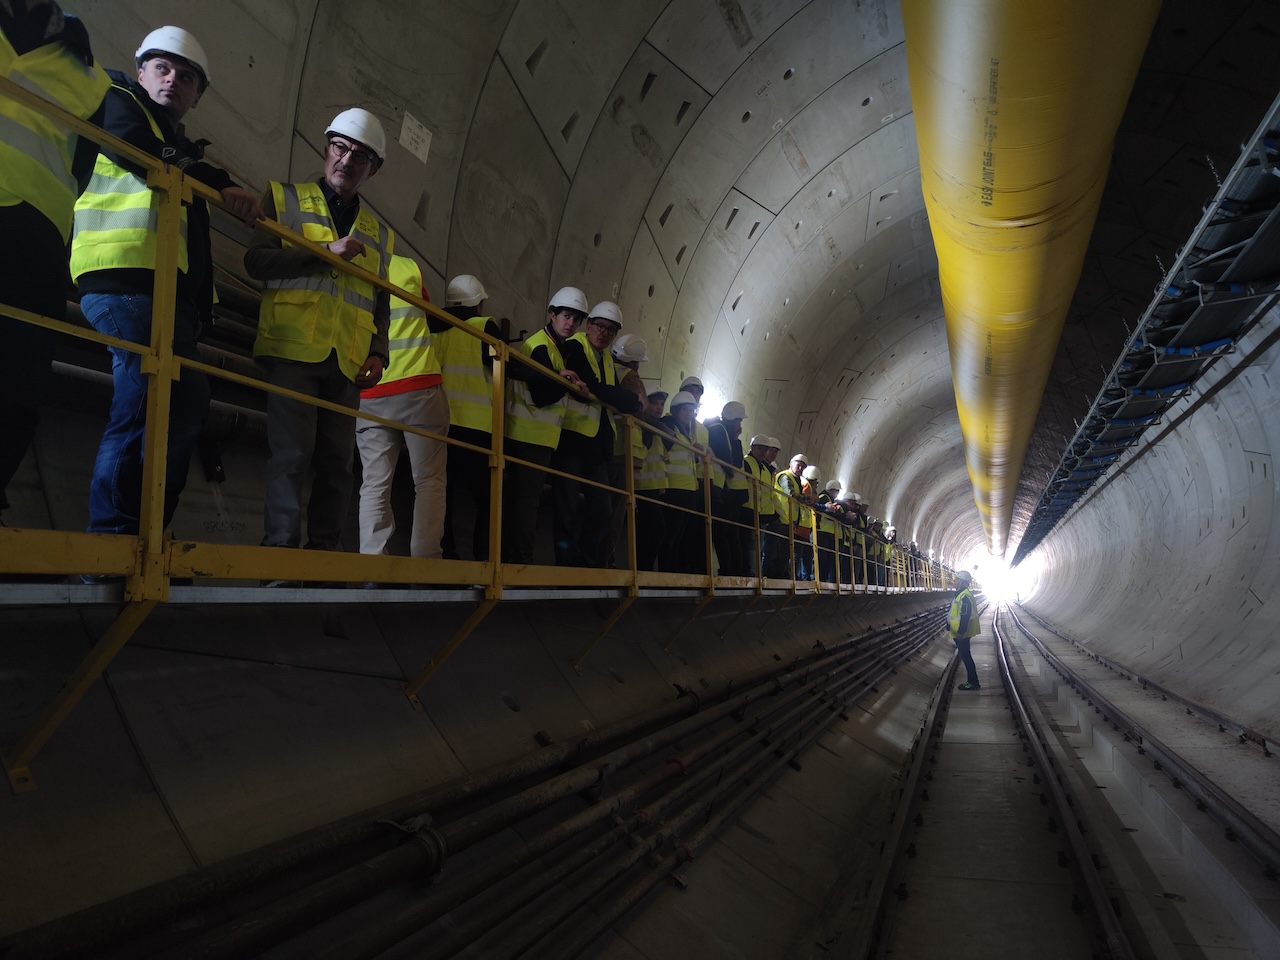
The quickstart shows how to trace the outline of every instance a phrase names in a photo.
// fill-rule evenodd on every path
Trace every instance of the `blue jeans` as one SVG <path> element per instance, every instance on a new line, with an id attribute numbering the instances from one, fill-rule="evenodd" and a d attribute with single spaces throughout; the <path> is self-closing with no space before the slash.
<path id="1" fill-rule="evenodd" d="M 89 531 L 137 535 L 139 527 L 148 377 L 142 373 L 139 355 L 117 348 L 111 348 L 114 393 L 94 466 L 89 499 Z M 187 478 L 190 461 L 208 410 L 210 394 L 207 376 L 186 368 L 172 385 L 163 524 L 169 526 Z M 148 295 L 84 294 L 80 305 L 86 318 L 97 332 L 138 343 L 151 342 L 152 297 Z M 197 360 L 198 317 L 193 306 L 179 302 L 176 310 L 173 348 L 175 355 Z"/>

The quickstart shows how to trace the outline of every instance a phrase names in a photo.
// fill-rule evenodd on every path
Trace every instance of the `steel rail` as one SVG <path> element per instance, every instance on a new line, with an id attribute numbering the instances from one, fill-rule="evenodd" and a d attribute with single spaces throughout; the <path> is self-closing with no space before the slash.
<path id="1" fill-rule="evenodd" d="M 992 620 L 996 651 L 1001 669 L 1001 678 L 1015 719 L 1025 732 L 1025 738 L 1043 774 L 1047 790 L 1051 795 L 1073 853 L 1078 874 L 1084 882 L 1096 916 L 1100 922 L 1111 960 L 1135 960 L 1133 949 L 1112 904 L 1109 892 L 1094 861 L 1094 855 L 1084 838 L 1076 813 L 1056 771 L 1056 764 L 1046 748 L 1044 733 L 1032 718 L 1020 694 L 1007 657 L 1004 634 L 999 625 L 999 606 Z"/>
<path id="2" fill-rule="evenodd" d="M 1019 629 L 1032 643 L 1047 662 L 1092 704 L 1097 705 L 1103 712 L 1105 721 L 1122 723 L 1137 740 L 1141 750 L 1151 754 L 1159 769 L 1168 771 L 1179 783 L 1183 789 L 1226 827 L 1263 867 L 1264 871 L 1273 875 L 1280 867 L 1280 835 L 1246 809 L 1209 777 L 1166 745 L 1075 672 L 1038 637 L 1031 633 L 1011 609 L 1010 615 Z"/>
<path id="3" fill-rule="evenodd" d="M 1280 744 L 1270 739 L 1262 732 L 1239 722 L 1211 708 L 1190 699 L 1136 672 L 1132 668 L 1098 653 L 1086 649 L 1077 641 L 1059 632 L 1034 613 L 1019 604 L 1024 614 L 1035 621 L 1046 630 L 1073 646 L 1083 654 L 1116 672 L 1127 679 L 1138 682 L 1142 687 L 1159 693 L 1163 698 L 1176 703 L 1192 714 L 1218 725 L 1222 730 L 1233 732 L 1244 742 L 1251 742 L 1261 747 L 1265 756 L 1271 757 L 1280 752 Z M 1010 604 L 1010 611 L 1017 622 L 1017 617 Z"/>

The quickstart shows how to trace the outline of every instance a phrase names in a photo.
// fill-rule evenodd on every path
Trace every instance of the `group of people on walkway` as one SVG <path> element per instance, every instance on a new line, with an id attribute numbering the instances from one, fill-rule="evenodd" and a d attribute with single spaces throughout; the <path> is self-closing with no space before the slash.
<path id="1" fill-rule="evenodd" d="M 404 451 L 415 488 L 409 553 L 418 557 L 489 559 L 493 428 L 500 420 L 505 464 L 501 557 L 508 563 L 533 564 L 543 490 L 550 479 L 554 563 L 575 566 L 629 566 L 631 548 L 639 570 L 883 583 L 895 532 L 871 517 L 860 494 L 846 496 L 800 453 L 778 470 L 779 440 L 757 433 L 743 449 L 744 403 L 730 400 L 714 417 L 698 421 L 703 383 L 686 376 L 674 394 L 647 387 L 639 372 L 649 350 L 640 336 L 623 333 L 623 311 L 610 299 L 591 305 L 581 288 L 565 285 L 549 298 L 544 325 L 518 347 L 538 367 L 511 359 L 495 395 L 493 342 L 503 329 L 484 309 L 488 291 L 475 275 L 456 275 L 447 286 L 447 319 L 262 228 L 244 255 L 245 271 L 264 285 L 253 352 L 268 381 L 263 545 L 340 550 L 359 456 L 359 550 L 385 554 L 395 529 L 391 484 Z M 269 219 L 414 298 L 428 299 L 419 262 L 397 252 L 395 234 L 360 196 L 387 159 L 387 137 L 378 117 L 359 107 L 341 110 L 324 129 L 323 173 L 310 183 L 271 182 L 260 199 L 202 158 L 204 142 L 187 139 L 181 123 L 211 85 L 210 59 L 192 33 L 171 25 L 152 30 L 136 48 L 134 72 L 105 71 L 95 61 L 83 25 L 50 2 L 0 0 L 5 75 L 218 192 L 225 208 L 249 224 Z M 124 341 L 151 344 L 161 194 L 148 186 L 147 168 L 6 99 L 2 108 L 7 126 L 0 183 L 0 239 L 15 255 L 0 258 L 0 301 L 62 320 L 68 279 L 78 287 L 83 314 L 96 331 Z M 110 345 L 114 393 L 90 480 L 89 531 L 134 534 L 139 532 L 149 380 L 140 354 Z M 0 322 L 15 347 L 0 358 L 0 499 L 29 446 L 51 375 L 52 331 L 5 317 Z M 209 210 L 198 196 L 181 207 L 172 341 L 175 356 L 196 361 L 201 328 L 213 318 L 214 293 Z M 185 366 L 171 387 L 163 524 L 171 522 L 210 403 L 210 387 L 203 372 Z M 636 492 L 633 542 L 628 536 L 627 486 Z M 500 418 L 493 415 L 494 395 L 506 397 Z"/>

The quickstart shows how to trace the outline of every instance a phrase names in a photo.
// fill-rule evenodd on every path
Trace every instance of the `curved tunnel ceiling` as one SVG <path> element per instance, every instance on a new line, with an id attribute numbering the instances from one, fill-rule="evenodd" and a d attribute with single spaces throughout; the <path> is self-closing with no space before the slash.
<path id="1" fill-rule="evenodd" d="M 687 373 L 703 377 L 711 400 L 741 399 L 751 414 L 746 430 L 773 433 L 872 501 L 873 510 L 938 556 L 960 559 L 985 542 L 968 484 L 950 379 L 935 257 L 922 199 L 900 11 L 895 1 L 639 0 L 617 5 L 578 0 L 341 4 L 332 1 L 161 5 L 91 0 L 69 6 L 86 17 L 99 57 L 110 67 L 129 63 L 138 38 L 165 19 L 193 29 L 209 51 L 214 85 L 189 117 L 190 134 L 215 141 L 209 155 L 250 186 L 316 175 L 324 125 L 339 109 L 358 103 L 379 114 L 396 144 L 364 195 L 424 263 L 430 293 L 439 300 L 448 276 L 470 271 L 484 278 L 495 314 L 511 318 L 513 332 L 540 326 L 548 291 L 568 282 L 583 286 L 592 300 L 618 299 L 628 326 L 651 344 L 645 379 L 672 390 Z M 1102 208 L 1037 422 L 1014 508 L 1015 541 L 1059 454 L 1126 336 L 1123 320 L 1137 317 L 1168 262 L 1280 83 L 1280 13 L 1273 4 L 1165 2 L 1120 131 Z M 410 117 L 432 135 L 425 163 L 398 142 Z"/>

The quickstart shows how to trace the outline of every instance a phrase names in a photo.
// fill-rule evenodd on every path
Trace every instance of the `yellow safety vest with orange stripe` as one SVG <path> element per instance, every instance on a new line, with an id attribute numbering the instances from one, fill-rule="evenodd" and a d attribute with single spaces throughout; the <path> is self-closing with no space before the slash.
<path id="1" fill-rule="evenodd" d="M 426 311 L 392 294 L 390 301 L 388 349 L 389 362 L 378 385 L 382 387 L 414 377 L 440 376 L 442 368 L 433 336 L 428 327 Z M 422 279 L 420 266 L 411 258 L 392 255 L 387 279 L 399 288 L 421 297 Z"/>

